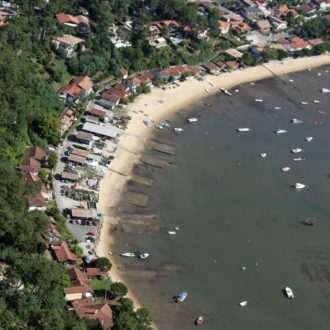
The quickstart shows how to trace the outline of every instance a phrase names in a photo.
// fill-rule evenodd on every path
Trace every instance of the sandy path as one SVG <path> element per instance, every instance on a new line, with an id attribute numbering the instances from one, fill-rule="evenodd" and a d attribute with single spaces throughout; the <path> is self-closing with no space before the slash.
<path id="1" fill-rule="evenodd" d="M 219 93 L 220 87 L 231 88 L 236 85 L 256 81 L 276 75 L 280 75 L 316 67 L 330 63 L 330 56 L 326 55 L 322 56 L 285 61 L 283 64 L 279 63 L 266 64 L 265 67 L 261 66 L 255 67 L 242 71 L 238 70 L 230 73 L 221 74 L 220 76 L 207 76 L 203 82 L 191 79 L 183 83 L 179 83 L 180 87 L 163 90 L 159 88 L 155 88 L 149 95 L 143 95 L 133 104 L 129 104 L 128 111 L 132 118 L 127 129 L 122 135 L 119 140 L 118 155 L 112 163 L 109 171 L 101 183 L 99 205 L 104 218 L 103 225 L 97 250 L 97 255 L 110 258 L 113 265 L 111 272 L 111 276 L 114 281 L 118 280 L 124 282 L 122 273 L 113 262 L 112 258 L 108 253 L 114 240 L 109 234 L 109 230 L 110 226 L 116 224 L 118 219 L 112 214 L 108 207 L 115 206 L 127 179 L 129 179 L 133 164 L 137 162 L 140 153 L 144 148 L 145 141 L 156 131 L 155 124 L 152 124 L 147 128 L 143 122 L 144 119 L 152 120 L 157 123 L 171 117 L 177 111 L 185 108 L 204 97 L 210 95 L 204 90 L 209 88 L 210 94 Z M 133 300 L 138 309 L 141 305 L 131 291 L 127 296 Z M 132 113 L 132 110 L 143 110 L 148 116 Z M 165 103 L 158 103 L 159 98 Z"/>

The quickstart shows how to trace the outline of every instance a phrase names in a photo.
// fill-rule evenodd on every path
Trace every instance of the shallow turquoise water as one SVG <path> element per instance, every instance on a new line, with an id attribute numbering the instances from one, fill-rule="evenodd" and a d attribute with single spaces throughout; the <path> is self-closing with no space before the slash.
<path id="1" fill-rule="evenodd" d="M 127 279 L 143 304 L 151 310 L 152 315 L 160 329 L 191 329 L 195 318 L 205 309 L 204 329 L 329 329 L 330 323 L 330 211 L 329 198 L 330 194 L 329 111 L 330 94 L 321 94 L 318 89 L 330 86 L 329 74 L 324 73 L 325 67 L 314 71 L 298 73 L 238 87 L 239 91 L 230 98 L 220 93 L 206 100 L 214 105 L 212 109 L 206 107 L 202 101 L 187 112 L 178 113 L 172 126 L 185 128 L 183 135 L 168 129 L 157 133 L 159 137 L 173 140 L 179 146 L 172 159 L 177 166 L 176 170 L 156 170 L 154 186 L 148 189 L 149 199 L 147 211 L 161 216 L 165 225 L 164 230 L 155 234 L 131 236 L 132 244 L 137 251 L 148 251 L 152 255 L 143 265 L 138 261 L 128 261 Z M 294 148 L 304 148 L 302 156 L 306 161 L 298 163 L 293 161 L 294 155 L 289 151 Z M 181 304 L 174 304 L 172 297 L 182 291 L 188 292 L 188 298 Z M 295 300 L 286 299 L 282 291 L 285 286 L 291 287 L 295 295 Z M 313 228 L 301 223 L 310 216 L 317 216 L 317 222 Z M 309 187 L 299 192 L 291 187 L 296 182 L 304 183 Z M 181 227 L 176 236 L 169 236 L 166 232 L 176 226 Z M 252 132 L 242 134 L 237 132 L 237 127 L 251 127 Z M 191 125 L 184 123 L 188 117 L 195 117 L 199 119 L 197 124 Z M 289 130 L 288 134 L 278 135 L 273 132 L 277 127 Z M 301 119 L 305 123 L 295 125 L 290 123 L 291 118 Z M 310 143 L 303 141 L 308 135 L 317 139 Z M 248 301 L 247 307 L 237 307 L 238 302 Z M 284 174 L 280 168 L 290 166 L 292 170 Z M 320 116 L 318 110 L 328 110 L 328 115 Z M 255 103 L 254 98 L 261 98 L 265 102 Z M 269 154 L 265 159 L 258 156 L 264 152 Z M 307 106 L 301 106 L 300 101 L 310 102 Z M 125 240 L 118 240 L 118 250 Z M 320 100 L 322 104 L 313 104 L 314 99 Z M 281 106 L 282 110 L 274 110 L 274 106 Z M 240 269 L 246 265 L 246 272 Z"/>

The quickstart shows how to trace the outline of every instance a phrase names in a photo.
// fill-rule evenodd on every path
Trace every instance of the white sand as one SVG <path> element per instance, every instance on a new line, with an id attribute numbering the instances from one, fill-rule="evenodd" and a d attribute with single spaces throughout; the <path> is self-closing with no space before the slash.
<path id="1" fill-rule="evenodd" d="M 128 108 L 128 113 L 133 117 L 126 130 L 120 138 L 118 146 L 120 152 L 111 165 L 111 169 L 101 183 L 99 205 L 104 218 L 100 239 L 97 249 L 98 256 L 109 257 L 113 265 L 111 272 L 111 276 L 114 281 L 118 280 L 124 282 L 122 273 L 117 267 L 108 252 L 110 250 L 114 240 L 109 234 L 109 227 L 117 223 L 116 213 L 108 209 L 113 205 L 115 207 L 126 181 L 130 178 L 130 174 L 134 164 L 139 160 L 140 152 L 144 149 L 145 141 L 156 131 L 155 124 L 168 118 L 179 110 L 187 108 L 192 104 L 201 99 L 215 93 L 219 93 L 221 87 L 227 88 L 231 88 L 236 85 L 249 82 L 253 82 L 276 75 L 281 75 L 316 67 L 330 63 L 330 56 L 326 55 L 316 57 L 304 58 L 284 62 L 284 64 L 278 63 L 266 64 L 265 67 L 261 66 L 250 68 L 243 71 L 238 70 L 230 73 L 221 74 L 220 76 L 207 76 L 203 82 L 191 79 L 183 83 L 179 83 L 180 87 L 163 90 L 159 88 L 155 88 L 149 95 L 143 95 L 139 97 L 134 104 L 130 104 Z M 131 291 L 127 296 L 134 301 L 135 307 L 139 308 L 142 306 Z M 156 122 L 147 128 L 143 122 L 145 119 Z M 133 113 L 132 110 L 143 110 L 148 116 Z M 158 103 L 159 98 L 165 103 Z M 205 88 L 209 89 L 210 95 L 205 90 Z M 119 172 L 125 175 L 118 174 Z"/>

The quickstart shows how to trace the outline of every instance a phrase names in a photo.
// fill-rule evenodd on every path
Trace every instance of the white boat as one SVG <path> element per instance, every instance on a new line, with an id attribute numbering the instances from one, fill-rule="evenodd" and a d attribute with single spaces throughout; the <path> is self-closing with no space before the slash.
<path id="1" fill-rule="evenodd" d="M 150 126 L 150 122 L 147 120 L 145 120 L 143 121 L 146 126 Z"/>
<path id="2" fill-rule="evenodd" d="M 250 131 L 250 128 L 238 128 L 238 131 L 241 132 L 246 132 Z"/>
<path id="3" fill-rule="evenodd" d="M 299 148 L 296 148 L 291 150 L 293 154 L 294 152 L 295 154 L 298 153 L 302 152 L 303 150 Z"/>
<path id="4" fill-rule="evenodd" d="M 281 107 L 277 106 L 276 105 L 275 110 L 281 110 Z"/>
<path id="5" fill-rule="evenodd" d="M 193 123 L 199 121 L 195 118 L 191 118 L 187 120 L 189 123 Z"/>
<path id="6" fill-rule="evenodd" d="M 299 124 L 303 123 L 303 121 L 298 119 L 293 119 L 290 121 L 294 124 Z"/>
<path id="7" fill-rule="evenodd" d="M 181 128 L 174 128 L 174 131 L 180 132 L 185 131 Z"/>
<path id="8" fill-rule="evenodd" d="M 294 158 L 293 161 L 300 162 L 301 161 L 303 161 L 306 160 L 300 157 L 298 158 Z"/>
<path id="9" fill-rule="evenodd" d="M 144 254 L 140 254 L 139 256 L 141 259 L 145 259 L 149 257 L 149 254 L 147 253 L 142 253 Z"/>
<path id="10" fill-rule="evenodd" d="M 211 82 L 208 83 L 212 86 L 213 86 L 213 83 Z"/>
<path id="11" fill-rule="evenodd" d="M 176 300 L 177 303 L 180 303 L 186 299 L 187 295 L 187 293 L 185 292 L 180 293 L 177 297 Z"/>
<path id="12" fill-rule="evenodd" d="M 263 102 L 263 100 L 261 99 L 255 99 L 256 102 Z"/>
<path id="13" fill-rule="evenodd" d="M 179 227 L 178 227 L 173 228 L 177 231 L 181 228 Z"/>
<path id="14" fill-rule="evenodd" d="M 322 103 L 318 100 L 315 100 L 312 102 L 317 103 Z"/>
<path id="15" fill-rule="evenodd" d="M 286 287 L 285 290 L 287 297 L 287 298 L 292 299 L 294 298 L 294 295 L 292 290 L 288 287 Z"/>
<path id="16" fill-rule="evenodd" d="M 208 88 L 205 88 L 205 90 L 207 93 L 211 93 L 210 92 Z"/>
<path id="17" fill-rule="evenodd" d="M 268 155 L 266 153 L 262 153 L 259 155 L 263 158 L 264 158 Z"/>
<path id="18" fill-rule="evenodd" d="M 168 231 L 168 234 L 170 235 L 174 235 L 178 232 L 174 231 Z"/>
<path id="19" fill-rule="evenodd" d="M 284 172 L 286 172 L 290 170 L 290 167 L 283 167 L 282 170 Z"/>
<path id="20" fill-rule="evenodd" d="M 169 124 L 165 122 L 161 122 L 160 125 L 162 125 L 164 127 L 170 127 L 170 125 Z"/>
<path id="21" fill-rule="evenodd" d="M 296 188 L 294 189 L 302 189 L 306 187 L 306 185 L 299 183 L 295 183 L 294 187 Z"/>
<path id="22" fill-rule="evenodd" d="M 302 101 L 301 104 L 306 105 L 309 103 L 307 102 Z"/>
<path id="23" fill-rule="evenodd" d="M 307 137 L 306 136 L 305 141 L 310 142 L 314 140 L 314 137 Z"/>
<path id="24" fill-rule="evenodd" d="M 162 130 L 163 128 L 164 127 L 160 125 L 156 125 L 156 128 Z"/>
<path id="25" fill-rule="evenodd" d="M 287 133 L 287 131 L 282 129 L 278 129 L 274 132 L 277 134 L 282 134 Z"/>
<path id="26" fill-rule="evenodd" d="M 247 301 L 242 301 L 244 302 L 240 302 L 239 305 L 240 306 L 244 307 L 245 306 L 247 305 Z"/>
<path id="27" fill-rule="evenodd" d="M 321 91 L 322 93 L 326 93 L 330 92 L 330 89 L 324 88 L 322 88 Z"/>
<path id="28" fill-rule="evenodd" d="M 124 253 L 122 254 L 121 255 L 121 256 L 126 257 L 131 257 L 129 258 L 135 257 L 135 254 L 133 253 Z"/>
<path id="29" fill-rule="evenodd" d="M 221 91 L 228 96 L 232 96 L 232 93 L 231 93 L 227 90 L 224 88 L 220 88 Z"/>

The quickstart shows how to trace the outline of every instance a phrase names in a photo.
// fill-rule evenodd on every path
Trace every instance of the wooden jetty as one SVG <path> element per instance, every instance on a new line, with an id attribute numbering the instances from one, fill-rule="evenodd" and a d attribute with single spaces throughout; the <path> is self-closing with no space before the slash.
<path id="1" fill-rule="evenodd" d="M 172 155 L 175 153 L 176 149 L 176 147 L 171 146 L 153 141 L 149 143 L 151 147 L 152 150 L 160 152 L 165 154 Z"/>
<path id="2" fill-rule="evenodd" d="M 137 193 L 128 192 L 127 194 L 126 192 L 126 202 L 129 204 L 137 206 L 146 207 L 148 200 L 149 197 L 148 196 L 143 194 Z"/>
<path id="3" fill-rule="evenodd" d="M 141 162 L 148 165 L 154 166 L 160 168 L 164 168 L 166 162 L 165 162 L 162 160 L 155 158 L 147 156 L 143 156 L 142 158 L 141 156 Z"/>
<path id="4" fill-rule="evenodd" d="M 132 182 L 143 185 L 150 187 L 152 186 L 153 182 L 153 180 L 145 177 L 139 176 L 133 176 L 131 180 Z"/>

